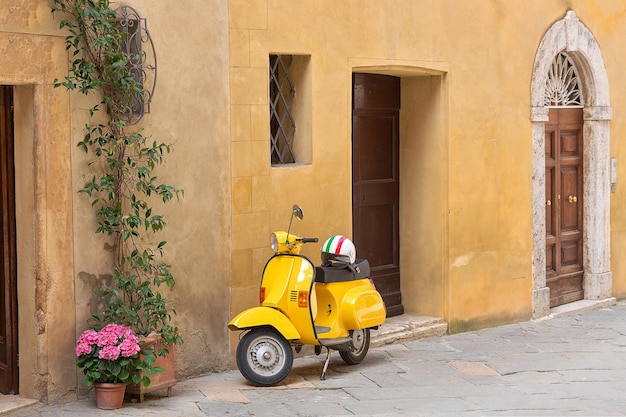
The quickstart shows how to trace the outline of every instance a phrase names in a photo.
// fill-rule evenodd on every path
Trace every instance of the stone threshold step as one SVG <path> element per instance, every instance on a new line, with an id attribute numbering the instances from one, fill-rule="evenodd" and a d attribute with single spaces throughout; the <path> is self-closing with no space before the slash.
<path id="1" fill-rule="evenodd" d="M 378 347 L 394 343 L 398 343 L 412 341 L 432 337 L 440 337 L 446 335 L 448 331 L 448 325 L 443 319 L 425 316 L 418 316 L 403 314 L 403 315 L 387 318 L 384 324 L 377 330 L 371 332 L 371 338 L 370 347 Z"/>
<path id="2" fill-rule="evenodd" d="M 608 308 L 615 305 L 617 301 L 615 297 L 610 297 L 605 299 L 591 300 L 587 299 L 581 300 L 555 307 L 550 309 L 550 314 L 543 319 L 551 319 L 559 317 L 565 317 L 589 311 L 602 309 L 604 308 Z"/>
<path id="3" fill-rule="evenodd" d="M 4 395 L 0 394 L 0 415 L 8 414 L 20 409 L 40 404 L 37 400 L 25 398 L 18 395 Z"/>

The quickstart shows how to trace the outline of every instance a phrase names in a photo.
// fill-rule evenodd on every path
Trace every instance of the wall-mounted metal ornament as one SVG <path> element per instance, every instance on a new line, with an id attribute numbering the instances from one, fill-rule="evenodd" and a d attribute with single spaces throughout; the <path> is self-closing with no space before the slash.
<path id="1" fill-rule="evenodd" d="M 128 116 L 127 125 L 133 125 L 139 122 L 145 114 L 150 112 L 150 106 L 156 85 L 157 75 L 157 66 L 155 49 L 148 29 L 146 19 L 141 17 L 136 10 L 129 6 L 122 6 L 115 10 L 118 16 L 117 20 L 124 34 L 124 45 L 128 60 L 128 71 L 143 88 L 143 90 L 132 94 L 130 98 L 130 111 Z"/>

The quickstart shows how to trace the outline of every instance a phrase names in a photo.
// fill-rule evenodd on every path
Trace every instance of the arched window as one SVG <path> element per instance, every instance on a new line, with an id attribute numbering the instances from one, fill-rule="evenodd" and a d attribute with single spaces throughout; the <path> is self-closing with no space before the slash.
<path id="1" fill-rule="evenodd" d="M 545 92 L 544 105 L 553 107 L 558 106 L 583 106 L 583 101 L 578 80 L 578 73 L 572 61 L 564 52 L 560 52 L 556 56 L 549 70 Z"/>

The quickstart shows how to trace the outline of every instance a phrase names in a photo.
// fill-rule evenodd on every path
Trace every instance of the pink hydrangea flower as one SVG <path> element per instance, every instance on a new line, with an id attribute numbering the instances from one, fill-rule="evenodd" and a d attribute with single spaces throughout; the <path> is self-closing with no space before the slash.
<path id="1" fill-rule="evenodd" d="M 92 350 L 92 348 L 90 344 L 85 342 L 81 342 L 79 341 L 76 346 L 75 350 L 76 356 L 79 356 L 85 354 L 90 354 Z"/>
<path id="2" fill-rule="evenodd" d="M 127 338 L 120 344 L 119 348 L 123 357 L 130 357 L 135 355 L 136 354 L 140 351 L 140 348 L 136 340 L 137 339 L 133 340 L 131 338 Z"/>
<path id="3" fill-rule="evenodd" d="M 102 329 L 98 333 L 98 340 L 97 342 L 98 346 L 107 346 L 116 345 L 121 337 L 122 337 L 127 328 L 123 326 L 115 324 L 108 324 Z"/>
<path id="4" fill-rule="evenodd" d="M 78 340 L 75 348 L 75 352 L 77 356 L 93 354 L 97 354 L 100 359 L 111 360 L 117 360 L 121 354 L 124 357 L 131 357 L 139 353 L 140 347 L 137 338 L 131 329 L 125 326 L 114 324 L 108 324 L 98 332 L 91 330 L 87 330 L 82 333 Z"/>
<path id="5" fill-rule="evenodd" d="M 105 346 L 100 350 L 99 354 L 99 358 L 101 359 L 110 360 L 117 360 L 119 357 L 121 352 L 120 351 L 120 347 L 118 346 Z"/>
<path id="6" fill-rule="evenodd" d="M 77 365 L 85 370 L 89 383 L 98 382 L 121 382 L 128 383 L 144 364 L 140 354 L 140 346 L 136 336 L 131 328 L 116 324 L 108 324 L 99 331 L 89 330 L 84 331 L 80 336 L 75 347 L 75 352 L 78 358 Z M 119 369 L 124 369 L 126 373 L 120 373 Z M 131 360 L 122 360 L 127 358 Z"/>
<path id="7" fill-rule="evenodd" d="M 78 343 L 85 343 L 90 345 L 95 344 L 98 339 L 98 332 L 97 332 L 93 330 L 85 330 L 81 335 L 78 340 Z"/>

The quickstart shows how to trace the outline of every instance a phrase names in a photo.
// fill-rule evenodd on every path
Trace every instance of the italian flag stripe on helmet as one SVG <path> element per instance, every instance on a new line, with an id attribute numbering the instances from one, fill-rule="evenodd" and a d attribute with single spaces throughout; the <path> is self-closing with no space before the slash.
<path id="1" fill-rule="evenodd" d="M 339 254 L 340 252 L 341 247 L 346 238 L 343 236 L 336 235 L 329 239 L 326 248 L 323 250 L 328 253 L 332 253 Z"/>

